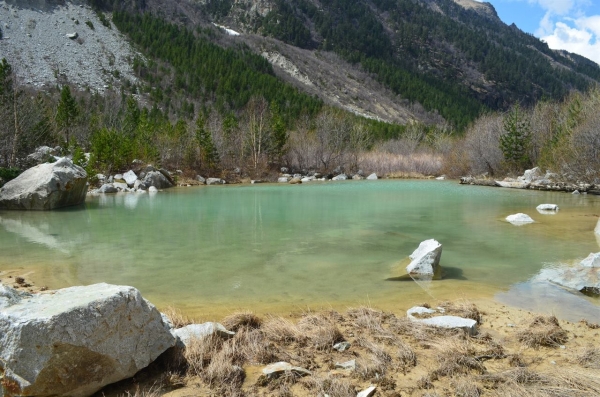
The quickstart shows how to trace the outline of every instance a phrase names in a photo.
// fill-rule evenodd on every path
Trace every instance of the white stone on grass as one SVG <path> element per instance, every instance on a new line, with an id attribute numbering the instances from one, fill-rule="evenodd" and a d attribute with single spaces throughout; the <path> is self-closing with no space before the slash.
<path id="1" fill-rule="evenodd" d="M 407 317 L 411 319 L 418 319 L 420 316 L 434 314 L 437 312 L 436 310 L 420 306 L 416 306 L 411 308 L 407 311 Z"/>
<path id="2" fill-rule="evenodd" d="M 458 329 L 462 329 L 466 331 L 469 335 L 475 335 L 477 332 L 477 322 L 472 319 L 468 319 L 456 316 L 438 316 L 434 317 L 423 319 L 418 320 L 419 323 L 430 326 L 441 328 Z"/>
<path id="3" fill-rule="evenodd" d="M 224 338 L 228 338 L 236 334 L 235 333 L 226 329 L 222 324 L 214 322 L 206 322 L 208 323 L 196 324 L 191 324 L 175 330 L 174 329 L 173 333 L 183 345 L 187 346 L 192 339 L 201 339 L 207 336 L 214 335 Z"/>
<path id="4" fill-rule="evenodd" d="M 521 213 L 516 213 L 518 214 L 513 214 L 506 217 L 506 220 L 512 224 L 518 226 L 530 223 L 533 223 L 534 221 L 531 217 L 525 214 Z"/>
<path id="5" fill-rule="evenodd" d="M 434 275 L 436 269 L 439 264 L 442 252 L 442 245 L 434 239 L 422 241 L 419 246 L 409 257 L 413 261 L 405 268 L 409 274 Z"/>
<path id="6" fill-rule="evenodd" d="M 290 363 L 281 361 L 283 362 L 278 362 L 267 365 L 266 367 L 262 369 L 262 373 L 269 378 L 275 378 L 285 373 L 292 373 L 299 376 L 313 375 L 310 371 L 306 369 L 301 367 L 293 366 Z"/>
<path id="7" fill-rule="evenodd" d="M 376 386 L 370 386 L 370 387 L 362 391 L 357 394 L 357 397 L 369 397 L 373 395 L 376 389 Z"/>
<path id="8" fill-rule="evenodd" d="M 336 362 L 335 367 L 336 368 L 347 370 L 354 370 L 356 367 L 356 360 L 354 359 L 342 363 Z"/>

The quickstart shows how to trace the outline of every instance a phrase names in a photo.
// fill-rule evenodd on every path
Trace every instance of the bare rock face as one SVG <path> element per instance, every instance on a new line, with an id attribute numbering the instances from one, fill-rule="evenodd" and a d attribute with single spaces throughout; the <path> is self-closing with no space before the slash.
<path id="1" fill-rule="evenodd" d="M 418 248 L 409 256 L 412 260 L 406 269 L 409 274 L 426 275 L 434 275 L 442 254 L 442 245 L 437 241 L 433 239 L 422 241 Z"/>
<path id="2" fill-rule="evenodd" d="M 87 175 L 84 169 L 76 165 L 70 160 L 65 157 L 54 163 L 46 163 L 30 168 L 14 179 L 5 184 L 0 190 L 0 208 L 14 210 L 48 210 L 81 204 L 85 199 L 86 193 Z"/>
<path id="3" fill-rule="evenodd" d="M 18 292 L 7 286 L 0 287 L 0 375 L 0 396 L 70 396 L 74 397 L 89 396 L 106 385 L 130 377 L 145 367 L 175 343 L 175 339 L 156 308 L 142 297 L 139 291 L 132 287 L 103 284 L 80 287 L 74 287 L 36 295 Z"/>

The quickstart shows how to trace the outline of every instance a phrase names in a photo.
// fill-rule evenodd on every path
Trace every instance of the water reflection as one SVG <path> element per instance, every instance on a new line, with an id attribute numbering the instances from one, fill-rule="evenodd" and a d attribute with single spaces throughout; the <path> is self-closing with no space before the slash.
<path id="1" fill-rule="evenodd" d="M 81 224 L 89 221 L 89 215 L 84 211 L 79 211 L 52 213 L 42 212 L 31 212 L 13 211 L 0 213 L 0 224 L 6 232 L 16 235 L 31 243 L 38 244 L 67 255 L 71 254 L 83 241 L 87 240 L 88 234 L 79 232 L 72 233 L 73 223 L 69 222 L 60 222 L 60 216 L 67 216 L 72 220 L 76 219 L 75 223 Z"/>

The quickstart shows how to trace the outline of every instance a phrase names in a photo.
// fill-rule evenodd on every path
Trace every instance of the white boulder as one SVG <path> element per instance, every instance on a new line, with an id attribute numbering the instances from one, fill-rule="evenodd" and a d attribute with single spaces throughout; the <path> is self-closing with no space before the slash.
<path id="1" fill-rule="evenodd" d="M 589 256 L 580 262 L 580 265 L 584 267 L 591 268 L 600 268 L 600 252 L 598 253 L 590 253 Z"/>
<path id="2" fill-rule="evenodd" d="M 512 224 L 518 226 L 530 223 L 533 223 L 534 221 L 531 217 L 525 214 L 521 213 L 516 213 L 518 214 L 513 214 L 506 217 L 506 220 Z"/>
<path id="3" fill-rule="evenodd" d="M 76 165 L 70 160 L 65 157 L 53 163 L 44 163 L 28 169 L 16 178 L 6 183 L 0 190 L 0 208 L 22 210 L 50 210 L 63 207 L 78 205 L 84 202 L 87 190 L 87 175 L 84 169 Z"/>
<path id="4" fill-rule="evenodd" d="M 375 173 L 373 173 L 366 177 L 368 178 L 365 179 L 370 180 L 377 180 L 378 178 L 377 174 Z"/>
<path id="5" fill-rule="evenodd" d="M 123 178 L 129 187 L 133 187 L 138 178 L 134 171 L 130 170 L 129 171 L 124 174 L 123 173 Z"/>
<path id="6" fill-rule="evenodd" d="M 278 178 L 278 183 L 288 183 L 291 179 L 291 177 L 286 176 L 282 176 Z"/>
<path id="7" fill-rule="evenodd" d="M 145 367 L 175 343 L 175 339 L 156 308 L 142 297 L 139 291 L 132 287 L 111 285 L 102 283 L 83 287 L 74 287 L 36 295 L 18 293 L 7 287 L 0 288 L 0 371 L 3 375 L 1 396 L 89 396 L 106 385 L 130 377 Z"/>
<path id="8" fill-rule="evenodd" d="M 536 207 L 536 209 L 539 211 L 543 210 L 544 211 L 558 211 L 559 209 L 558 205 L 554 204 L 541 204 Z"/>
<path id="9" fill-rule="evenodd" d="M 542 173 L 538 167 L 535 167 L 535 168 L 528 170 L 525 171 L 523 176 L 522 177 L 523 180 L 527 182 L 533 182 L 543 177 Z"/>
<path id="10" fill-rule="evenodd" d="M 418 306 L 410 308 L 407 312 L 407 316 L 411 321 L 428 326 L 452 329 L 462 329 L 470 335 L 475 335 L 477 332 L 477 321 L 472 319 L 446 315 L 438 315 L 444 313 L 444 309 L 440 308 L 434 309 Z"/>
<path id="11" fill-rule="evenodd" d="M 518 181 L 495 181 L 495 184 L 500 187 L 508 188 L 521 189 L 525 189 L 529 187 L 530 186 L 530 182 Z"/>
<path id="12" fill-rule="evenodd" d="M 347 180 L 348 178 L 346 174 L 340 174 L 332 178 L 333 181 Z"/>
<path id="13" fill-rule="evenodd" d="M 419 246 L 409 257 L 413 261 L 405 268 L 409 274 L 430 275 L 434 275 L 436 269 L 439 264 L 442 252 L 442 245 L 437 241 L 433 239 L 422 241 Z"/>
<path id="14" fill-rule="evenodd" d="M 206 184 L 209 185 L 220 184 L 224 184 L 226 183 L 223 179 L 219 178 L 207 178 L 206 180 Z"/>

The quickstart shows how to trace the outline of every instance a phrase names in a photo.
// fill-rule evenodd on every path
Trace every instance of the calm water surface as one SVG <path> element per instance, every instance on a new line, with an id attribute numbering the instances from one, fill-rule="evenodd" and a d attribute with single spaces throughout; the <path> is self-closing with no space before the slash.
<path id="1" fill-rule="evenodd" d="M 371 304 L 384 308 L 403 307 L 417 300 L 491 296 L 531 277 L 546 263 L 570 261 L 600 250 L 593 232 L 600 210 L 600 197 L 465 186 L 449 181 L 393 181 L 379 180 L 318 183 L 301 185 L 253 185 L 170 189 L 151 196 L 147 194 L 118 194 L 89 198 L 84 209 L 40 213 L 0 212 L 0 270 L 23 268 L 33 270 L 34 280 L 51 288 L 103 282 L 136 286 L 151 301 L 159 306 L 174 305 L 191 314 L 217 315 L 241 308 L 279 312 L 364 304 Z M 400 280 L 409 255 L 421 241 L 433 237 L 443 244 L 444 279 L 426 284 Z M 537 223 L 518 227 L 508 224 L 503 218 L 517 212 L 528 213 Z M 557 215 L 540 215 L 534 208 L 541 203 L 557 203 L 561 209 Z"/>

